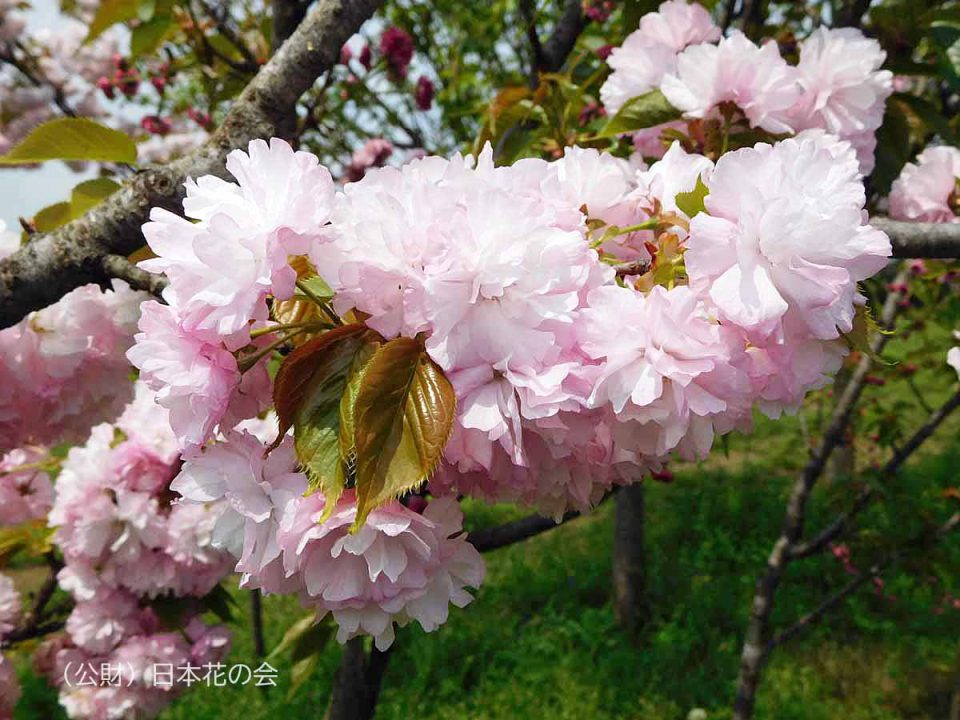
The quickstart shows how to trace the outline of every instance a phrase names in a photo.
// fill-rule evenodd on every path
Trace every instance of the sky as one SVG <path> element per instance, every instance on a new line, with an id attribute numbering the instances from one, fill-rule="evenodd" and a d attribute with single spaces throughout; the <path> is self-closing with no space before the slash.
<path id="1" fill-rule="evenodd" d="M 79 182 L 92 176 L 92 172 L 76 173 L 60 162 L 48 162 L 35 169 L 13 168 L 0 168 L 0 220 L 4 221 L 9 229 L 19 230 L 19 216 L 31 217 L 39 210 L 53 203 L 69 199 L 71 189 Z M 59 17 L 57 0 L 32 0 L 32 7 L 28 12 L 28 30 L 43 27 L 54 27 Z"/>

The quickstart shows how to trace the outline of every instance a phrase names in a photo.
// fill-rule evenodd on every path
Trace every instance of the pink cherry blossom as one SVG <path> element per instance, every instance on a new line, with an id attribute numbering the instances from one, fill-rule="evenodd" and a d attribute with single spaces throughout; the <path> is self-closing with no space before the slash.
<path id="1" fill-rule="evenodd" d="M 0 525 L 15 525 L 29 521 L 44 518 L 52 506 L 54 493 L 49 474 L 39 466 L 47 457 L 47 452 L 34 446 L 11 451 L 0 459 Z"/>
<path id="2" fill-rule="evenodd" d="M 112 289 L 105 292 L 95 285 L 87 285 L 70 292 L 54 305 L 32 314 L 15 326 L 0 331 L 0 450 L 8 450 L 28 444 L 51 445 L 65 441 L 83 441 L 93 423 L 115 419 L 132 395 L 128 364 L 122 355 L 130 345 L 137 318 L 137 308 L 145 294 L 133 291 L 122 281 L 114 281 Z"/>
<path id="3" fill-rule="evenodd" d="M 143 229 L 147 242 L 158 257 L 140 263 L 145 270 L 166 273 L 170 282 L 163 296 L 175 310 L 185 331 L 212 343 L 224 342 L 231 351 L 248 344 L 251 321 L 267 320 L 266 294 L 285 300 L 293 294 L 296 272 L 288 265 L 287 256 L 305 254 L 311 243 L 319 238 L 328 219 L 333 195 L 333 182 L 329 173 L 310 153 L 294 152 L 287 143 L 274 138 L 269 145 L 260 139 L 250 142 L 249 154 L 237 149 L 228 155 L 227 168 L 239 183 L 230 183 L 210 175 L 188 183 L 184 211 L 194 222 L 157 208 Z"/>
<path id="4" fill-rule="evenodd" d="M 286 581 L 281 570 L 280 550 L 276 538 L 280 521 L 284 515 L 292 512 L 307 487 L 306 475 L 297 471 L 297 461 L 291 438 L 287 438 L 266 457 L 266 444 L 247 432 L 230 432 L 224 441 L 195 451 L 186 457 L 180 472 L 170 488 L 181 495 L 183 507 L 202 506 L 211 502 L 223 502 L 226 506 L 211 532 L 211 543 L 230 552 L 237 558 L 236 569 L 243 574 L 242 583 L 247 587 L 260 587 L 268 592 L 291 592 L 297 587 L 296 582 Z"/>
<path id="5" fill-rule="evenodd" d="M 16 671 L 10 658 L 0 653 L 0 718 L 12 718 L 14 709 L 21 696 L 21 690 Z"/>
<path id="6" fill-rule="evenodd" d="M 729 36 L 721 39 L 718 45 L 702 44 L 689 47 L 678 56 L 676 72 L 665 75 L 661 87 L 669 102 L 690 118 L 712 118 L 721 103 L 732 102 L 745 114 L 751 125 L 775 133 L 793 132 L 789 112 L 800 99 L 801 91 L 796 68 L 789 66 L 779 53 L 776 43 L 770 41 L 760 48 L 737 30 Z"/>
<path id="7" fill-rule="evenodd" d="M 691 221 L 685 261 L 692 285 L 707 295 L 725 320 L 743 328 L 759 339 L 782 331 L 781 323 L 788 311 L 804 324 L 813 338 L 832 339 L 852 328 L 856 283 L 883 268 L 891 251 L 887 236 L 863 223 L 864 191 L 855 157 L 849 145 L 822 133 L 809 132 L 773 145 L 761 144 L 722 156 L 713 171 L 706 200 L 707 213 L 700 213 Z"/>
<path id="8" fill-rule="evenodd" d="M 432 501 L 421 515 L 395 502 L 373 510 L 357 533 L 348 532 L 356 516 L 355 493 L 347 489 L 329 518 L 318 524 L 326 503 L 321 493 L 310 494 L 283 522 L 278 538 L 287 574 L 298 573 L 302 579 L 301 601 L 317 608 L 320 617 L 330 611 L 339 627 L 337 638 L 342 643 L 360 633 L 373 635 L 378 648 L 384 650 L 394 642 L 394 623 L 401 626 L 415 620 L 429 633 L 447 621 L 449 603 L 461 608 L 473 600 L 466 587 L 479 587 L 485 573 L 482 559 L 462 533 L 462 514 L 454 498 L 443 498 Z"/>
<path id="9" fill-rule="evenodd" d="M 613 71 L 600 90 L 601 99 L 608 114 L 614 114 L 628 101 L 658 87 L 664 76 L 675 70 L 677 54 L 688 46 L 715 41 L 720 38 L 720 29 L 714 25 L 708 11 L 698 3 L 689 4 L 686 0 L 669 0 L 660 5 L 658 11 L 642 16 L 639 28 L 627 36 L 622 46 L 614 49 L 607 60 Z"/>
<path id="10" fill-rule="evenodd" d="M 948 146 L 931 146 L 921 152 L 915 163 L 907 163 L 892 186 L 889 198 L 890 216 L 902 221 L 947 223 L 960 222 L 953 208 L 953 204 L 960 178 L 960 149 Z"/>
<path id="11" fill-rule="evenodd" d="M 887 55 L 876 40 L 866 38 L 858 28 L 819 28 L 800 44 L 800 58 L 797 68 L 803 95 L 791 112 L 795 129 L 821 128 L 851 143 L 857 151 L 861 170 L 866 175 L 872 171 L 874 164 L 875 133 L 882 123 L 886 101 L 893 91 L 893 77 L 890 71 L 880 69 Z"/>
<path id="12" fill-rule="evenodd" d="M 12 579 L 6 575 L 0 574 L 0 639 L 16 627 L 20 620 L 22 613 L 21 599 Z"/>
<path id="13" fill-rule="evenodd" d="M 128 353 L 129 361 L 141 370 L 141 379 L 156 395 L 156 402 L 169 411 L 169 422 L 181 447 L 186 448 L 202 444 L 211 437 L 219 426 L 230 428 L 241 420 L 256 415 L 270 396 L 270 381 L 262 362 L 242 375 L 235 357 L 221 345 L 206 341 L 184 328 L 172 307 L 152 301 L 143 304 L 139 327 L 141 332 L 135 336 L 135 343 Z"/>

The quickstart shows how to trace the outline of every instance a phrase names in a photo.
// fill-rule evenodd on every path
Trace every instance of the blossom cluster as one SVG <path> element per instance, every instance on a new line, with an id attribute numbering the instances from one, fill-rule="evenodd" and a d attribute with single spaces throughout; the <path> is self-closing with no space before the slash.
<path id="1" fill-rule="evenodd" d="M 60 700 L 70 717 L 91 720 L 126 717 L 136 708 L 137 717 L 153 717 L 175 697 L 175 687 L 158 687 L 151 675 L 155 663 L 191 662 L 197 666 L 222 659 L 230 646 L 227 628 L 207 625 L 196 616 L 199 609 L 186 602 L 181 633 L 166 627 L 149 603 L 153 598 L 199 598 L 210 592 L 232 568 L 232 557 L 212 545 L 213 529 L 225 507 L 218 505 L 171 504 L 170 482 L 179 465 L 179 453 L 166 414 L 143 384 L 137 384 L 135 398 L 116 421 L 95 426 L 87 443 L 70 450 L 57 480 L 55 501 L 48 518 L 66 566 L 58 574 L 58 584 L 72 595 L 76 603 L 66 621 L 66 635 L 49 641 L 42 669 L 60 690 Z M 125 674 L 121 682 L 104 686 L 69 683 L 70 669 L 83 665 L 115 665 Z"/>
<path id="2" fill-rule="evenodd" d="M 235 553 L 245 586 L 299 594 L 304 603 L 333 614 L 343 640 L 362 630 L 388 645 L 394 624 L 416 619 L 428 630 L 445 620 L 448 603 L 463 605 L 482 576 L 479 558 L 463 538 L 453 493 L 528 503 L 551 515 L 592 506 L 615 484 L 632 481 L 677 455 L 703 458 L 715 434 L 748 426 L 754 406 L 773 415 L 796 407 L 808 390 L 825 384 L 848 350 L 842 334 L 851 330 L 861 298 L 856 284 L 884 267 L 891 248 L 885 235 L 864 223 L 864 192 L 854 148 L 836 137 L 814 129 L 794 138 L 724 154 L 716 163 L 674 145 L 652 168 L 639 168 L 600 151 L 572 148 L 555 163 L 532 159 L 497 168 L 488 149 L 477 158 L 422 158 L 402 166 L 373 169 L 338 192 L 317 159 L 275 140 L 232 153 L 227 164 L 237 183 L 206 176 L 188 184 L 184 208 L 194 223 L 157 209 L 144 231 L 156 256 L 142 267 L 167 272 L 166 304 L 145 302 L 131 359 L 169 414 L 185 463 L 172 488 L 196 505 L 225 501 L 230 508 L 217 523 L 214 541 Z M 384 338 L 424 338 L 427 353 L 449 379 L 457 397 L 456 420 L 430 490 L 435 497 L 420 514 L 396 501 L 375 510 L 356 533 L 347 532 L 358 511 L 350 489 L 329 509 L 322 493 L 309 494 L 289 437 L 266 455 L 269 436 L 231 428 L 269 403 L 271 380 L 261 366 L 270 353 L 265 338 L 284 329 L 270 315 L 271 304 L 291 298 L 298 275 L 289 257 L 315 269 L 334 292 L 332 309 L 343 316 L 351 313 Z M 706 189 L 702 212 L 683 199 L 699 185 Z"/>
<path id="3" fill-rule="evenodd" d="M 22 613 L 21 597 L 10 577 L 0 574 L 0 642 L 14 629 L 20 620 Z M 21 695 L 21 688 L 11 659 L 0 652 L 0 718 L 11 718 L 15 706 Z"/>
<path id="4" fill-rule="evenodd" d="M 914 222 L 955 223 L 960 221 L 957 212 L 957 190 L 960 179 L 960 150 L 950 146 L 930 146 L 920 153 L 915 163 L 907 163 L 892 185 L 889 199 L 890 216 L 898 220 Z"/>
<path id="5" fill-rule="evenodd" d="M 70 292 L 53 305 L 30 315 L 15 326 L 0 331 L 0 453 L 33 444 L 47 446 L 62 442 L 76 442 L 85 439 L 92 424 L 115 418 L 130 399 L 129 366 L 123 355 L 131 344 L 143 293 L 133 291 L 122 281 L 113 281 L 112 288 L 105 291 L 95 285 L 87 285 Z M 15 249 L 0 247 L 0 258 Z"/>
<path id="6" fill-rule="evenodd" d="M 31 465 L 39 456 L 35 446 L 50 446 L 62 442 L 77 442 L 85 440 L 92 425 L 116 418 L 132 396 L 132 387 L 128 380 L 130 367 L 123 355 L 131 345 L 139 308 L 145 294 L 131 290 L 123 281 L 114 281 L 111 288 L 105 291 L 95 285 L 83 286 L 65 295 L 55 304 L 30 315 L 16 325 L 0 331 L 0 465 L 6 473 L 20 465 Z M 13 502 L 14 489 L 34 486 L 29 473 L 0 476 L 0 495 Z M 0 222 L 0 260 L 11 254 L 19 247 L 19 237 Z M 17 506 L 4 504 L 0 518 L 23 513 Z M 25 514 L 39 518 L 38 510 Z M 14 450 L 17 456 L 3 456 Z M 7 519 L 0 522 L 20 522 Z"/>
<path id="7" fill-rule="evenodd" d="M 672 105 L 683 111 L 686 120 L 719 119 L 724 105 L 734 105 L 752 126 L 777 135 L 819 128 L 851 143 L 857 154 L 861 170 L 866 174 L 873 170 L 876 132 L 882 123 L 886 99 L 893 93 L 893 73 L 880 69 L 886 57 L 878 42 L 867 38 L 858 29 L 820 27 L 800 43 L 799 62 L 790 66 L 772 40 L 758 46 L 737 30 L 724 37 L 703 6 L 683 0 L 666 0 L 655 13 L 644 15 L 639 26 L 607 59 L 613 71 L 601 89 L 601 99 L 608 113 L 614 114 L 631 99 L 658 88 Z M 641 147 L 654 150 L 661 127 L 643 133 Z"/>

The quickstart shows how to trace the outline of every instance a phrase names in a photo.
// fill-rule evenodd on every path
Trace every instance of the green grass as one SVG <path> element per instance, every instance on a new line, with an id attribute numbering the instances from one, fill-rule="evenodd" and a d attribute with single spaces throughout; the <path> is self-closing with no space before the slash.
<path id="1" fill-rule="evenodd" d="M 488 555 L 488 578 L 471 607 L 453 612 L 447 625 L 430 635 L 413 626 L 400 630 L 384 683 L 378 715 L 381 720 L 549 719 L 683 720 L 692 708 L 703 708 L 711 719 L 728 718 L 746 614 L 754 582 L 780 526 L 785 498 L 804 456 L 805 438 L 799 417 L 759 422 L 752 437 L 733 437 L 726 453 L 719 447 L 707 464 L 677 467 L 673 485 L 649 484 L 647 526 L 651 614 L 637 645 L 629 644 L 615 626 L 611 608 L 612 502 L 586 517 L 529 541 Z M 946 717 L 960 667 L 960 611 L 932 612 L 946 589 L 960 595 L 960 541 L 955 538 L 902 560 L 887 577 L 886 597 L 864 590 L 810 632 L 778 651 L 765 675 L 756 709 L 758 720 L 941 720 Z M 885 500 L 863 515 L 860 531 L 849 541 L 856 564 L 864 565 L 949 511 L 942 491 L 958 485 L 960 417 L 953 417 L 901 476 L 879 489 Z M 280 662 L 280 686 L 266 695 L 255 688 L 194 688 L 163 715 L 168 720 L 203 720 L 224 718 L 305 720 L 323 717 L 340 649 L 333 643 L 324 651 L 316 674 L 289 699 L 290 664 Z M 849 579 L 830 554 L 793 565 L 779 593 L 774 618 L 779 627 L 787 625 Z M 816 490 L 808 526 L 817 528 L 848 504 L 860 487 L 854 480 L 825 480 Z M 15 717 L 44 720 L 62 717 L 53 692 L 31 674 L 23 660 L 24 698 Z M 916 425 L 924 413 L 902 402 L 907 391 L 869 387 L 862 424 L 890 405 L 907 427 Z M 289 625 L 304 614 L 294 599 L 272 597 L 264 599 L 267 643 L 276 645 Z M 245 595 L 237 592 L 239 622 L 230 662 L 253 662 Z M 468 528 L 493 524 L 523 514 L 515 508 L 467 503 Z M 816 436 L 831 408 L 826 395 L 809 402 L 803 418 L 807 436 Z M 947 391 L 942 370 L 935 362 L 921 371 L 922 387 L 942 387 L 927 399 L 936 404 Z M 861 446 L 865 459 L 883 455 Z"/>

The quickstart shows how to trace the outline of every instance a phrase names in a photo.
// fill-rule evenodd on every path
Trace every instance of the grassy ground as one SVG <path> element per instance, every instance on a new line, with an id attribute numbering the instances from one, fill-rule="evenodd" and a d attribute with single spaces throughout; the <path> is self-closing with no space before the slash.
<path id="1" fill-rule="evenodd" d="M 754 581 L 779 527 L 785 494 L 803 457 L 803 432 L 797 418 L 761 423 L 752 438 L 736 438 L 708 464 L 678 468 L 676 483 L 648 487 L 648 510 L 651 617 L 636 648 L 623 640 L 614 623 L 610 607 L 612 510 L 609 504 L 595 513 L 532 540 L 488 555 L 488 578 L 472 607 L 452 613 L 449 623 L 431 636 L 411 627 L 400 631 L 385 680 L 378 717 L 385 720 L 523 719 L 527 718 L 681 720 L 694 708 L 703 708 L 711 719 L 728 717 L 746 611 Z M 957 594 L 960 542 L 955 537 L 943 546 L 923 550 L 921 564 L 904 560 L 888 577 L 885 595 L 864 591 L 817 629 L 782 649 L 769 667 L 759 698 L 757 718 L 783 720 L 880 720 L 945 719 L 960 666 L 960 610 L 934 613 L 947 577 Z M 867 514 L 865 538 L 851 542 L 854 562 L 866 565 L 882 548 L 946 512 L 941 491 L 957 484 L 960 419 L 955 419 L 939 434 L 937 442 L 885 491 L 888 501 Z M 327 649 L 315 674 L 293 698 L 286 698 L 290 666 L 280 664 L 280 686 L 266 696 L 254 688 L 196 688 L 164 713 L 168 720 L 322 718 L 339 651 L 335 644 Z M 793 566 L 779 596 L 775 619 L 782 626 L 816 605 L 820 598 L 847 580 L 841 565 L 829 555 Z M 25 694 L 17 718 L 61 718 L 54 695 L 24 669 Z M 303 613 L 289 597 L 265 599 L 267 643 L 277 643 L 286 627 Z M 818 488 L 812 522 L 814 528 L 846 504 L 855 487 L 838 480 Z M 470 506 L 467 517 L 474 527 L 501 521 L 518 513 L 514 508 Z M 253 652 L 246 623 L 239 625 L 231 661 L 251 662 Z M 820 413 L 813 402 L 804 420 L 813 433 Z M 243 621 L 246 598 L 238 594 Z"/>

